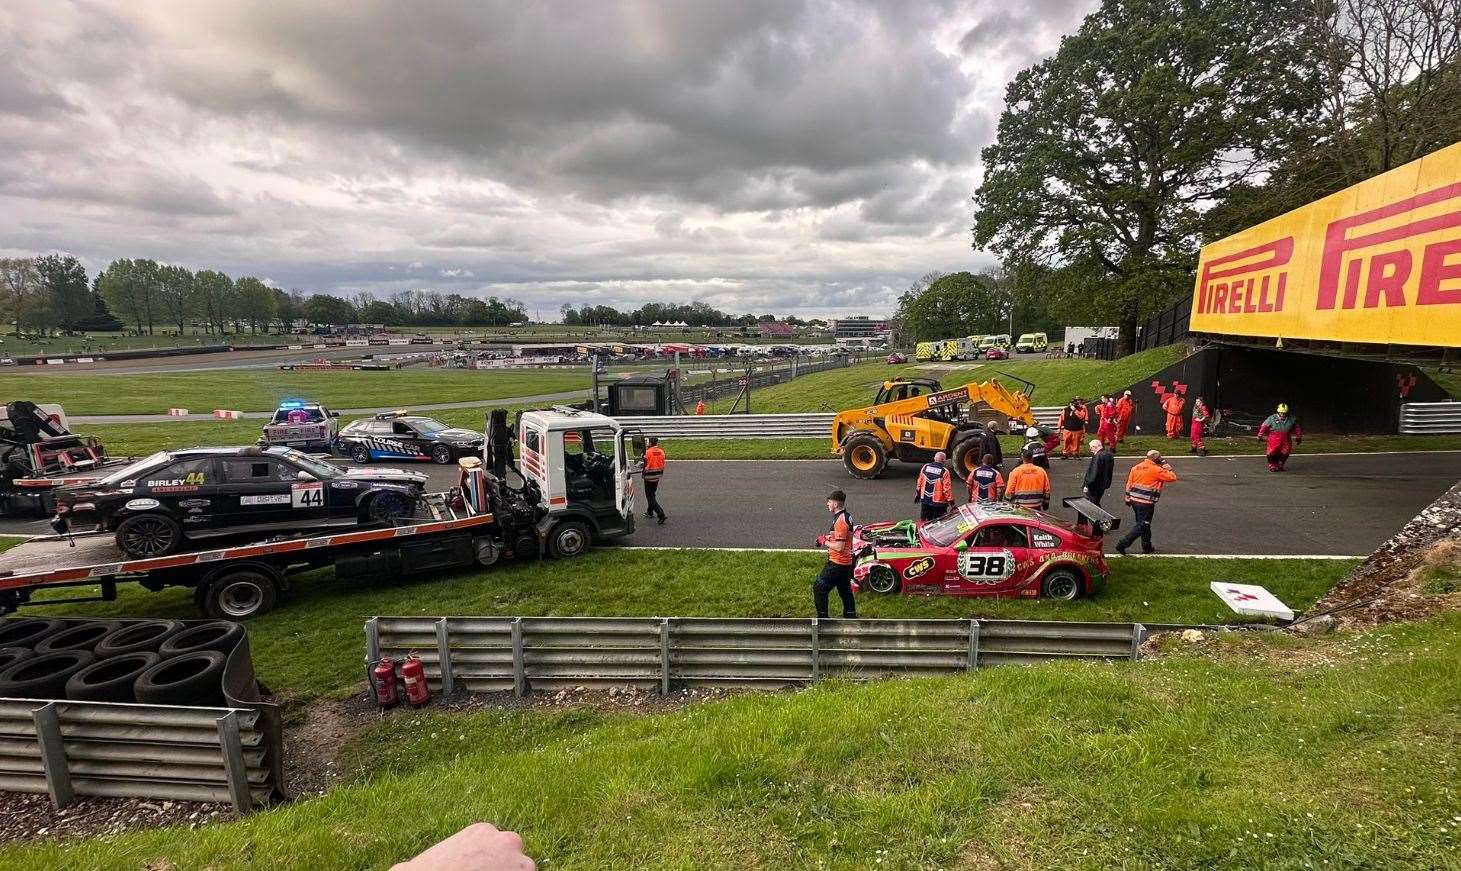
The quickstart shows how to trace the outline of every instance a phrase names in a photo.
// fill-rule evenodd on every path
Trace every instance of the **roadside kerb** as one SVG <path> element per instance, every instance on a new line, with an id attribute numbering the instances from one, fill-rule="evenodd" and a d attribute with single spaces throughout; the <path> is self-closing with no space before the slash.
<path id="1" fill-rule="evenodd" d="M 398 661 L 413 652 L 421 658 L 429 685 L 438 692 L 444 685 L 476 692 L 510 691 L 522 696 L 541 689 L 629 687 L 662 692 L 685 688 L 777 688 L 806 685 L 828 677 L 865 680 L 902 676 L 946 676 L 990 665 L 1027 664 L 1058 660 L 1136 660 L 1145 630 L 1142 624 L 1001 620 L 859 620 L 696 618 L 448 617 L 373 617 L 365 625 L 367 665 L 387 656 Z"/>

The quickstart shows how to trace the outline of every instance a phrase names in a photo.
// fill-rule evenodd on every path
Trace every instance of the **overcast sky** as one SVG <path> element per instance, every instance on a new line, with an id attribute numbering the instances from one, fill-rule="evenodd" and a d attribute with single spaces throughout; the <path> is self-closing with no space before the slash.
<path id="1" fill-rule="evenodd" d="M 978 150 L 991 140 L 1008 78 L 1052 49 L 1094 4 L 1089 0 L 938 2 L 485 2 L 402 3 L 397 0 L 292 3 L 5 0 L 0 10 L 0 244 L 7 257 L 65 250 L 96 271 L 117 256 L 143 257 L 263 277 L 282 287 L 312 292 L 389 294 L 409 287 L 515 297 L 549 320 L 564 302 L 635 307 L 647 301 L 702 301 L 729 311 L 813 316 L 890 313 L 897 294 L 922 272 L 979 268 L 990 261 L 970 248 L 970 197 L 979 179 Z"/>

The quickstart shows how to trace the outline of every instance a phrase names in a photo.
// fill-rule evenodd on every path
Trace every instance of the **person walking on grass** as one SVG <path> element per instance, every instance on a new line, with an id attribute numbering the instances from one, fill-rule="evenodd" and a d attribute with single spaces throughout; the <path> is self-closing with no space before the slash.
<path id="1" fill-rule="evenodd" d="M 853 522 L 845 506 L 846 494 L 840 490 L 835 490 L 826 498 L 826 508 L 833 517 L 832 526 L 828 533 L 817 538 L 817 545 L 827 549 L 827 561 L 813 584 L 814 604 L 818 618 L 829 618 L 829 593 L 836 588 L 842 603 L 844 618 L 855 619 L 857 615 L 852 586 L 854 556 L 852 550 Z"/>
<path id="2" fill-rule="evenodd" d="M 658 437 L 650 437 L 644 456 L 642 476 L 644 483 L 647 504 L 645 518 L 656 517 L 658 525 L 664 525 L 667 516 L 657 500 L 657 491 L 664 473 L 666 461 L 665 452 L 659 446 Z"/>

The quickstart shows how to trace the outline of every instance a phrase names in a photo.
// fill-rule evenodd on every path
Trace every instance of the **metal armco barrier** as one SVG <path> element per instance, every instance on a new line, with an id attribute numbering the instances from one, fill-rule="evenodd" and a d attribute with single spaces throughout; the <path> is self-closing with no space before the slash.
<path id="1" fill-rule="evenodd" d="M 519 696 L 540 690 L 629 686 L 666 692 L 682 688 L 711 687 L 776 688 L 809 684 L 825 678 L 861 679 L 948 675 L 987 666 L 1065 660 L 1137 660 L 1145 631 L 1143 624 L 991 620 L 909 620 L 503 617 L 372 617 L 365 625 L 368 665 L 385 655 L 397 660 L 414 651 L 421 658 L 432 689 L 448 692 L 463 688 L 475 692 L 512 691 Z"/>
<path id="2" fill-rule="evenodd" d="M 269 803 L 274 793 L 261 712 L 249 709 L 185 707 L 25 699 L 0 699 L 0 790 L 49 794 L 56 806 L 65 806 L 77 796 L 137 797 L 232 803 L 240 812 Z"/>
<path id="3" fill-rule="evenodd" d="M 723 439 L 830 438 L 833 412 L 786 414 L 630 416 L 616 418 L 624 425 L 637 428 L 645 434 L 661 437 Z M 1057 427 L 1061 407 L 1037 407 L 1032 410 L 1041 426 Z"/>
<path id="4" fill-rule="evenodd" d="M 1434 403 L 1406 403 L 1401 405 L 1399 430 L 1400 434 L 1436 434 L 1461 433 L 1461 402 L 1438 402 Z"/>

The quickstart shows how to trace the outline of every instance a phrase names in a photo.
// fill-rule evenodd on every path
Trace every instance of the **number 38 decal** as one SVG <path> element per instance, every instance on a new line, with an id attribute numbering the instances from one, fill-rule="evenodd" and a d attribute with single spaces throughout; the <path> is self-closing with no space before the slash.
<path id="1" fill-rule="evenodd" d="M 1007 579 L 1013 574 L 1014 562 L 1012 553 L 1008 550 L 996 552 L 964 552 L 959 555 L 959 574 L 968 581 L 981 584 L 993 584 Z"/>

